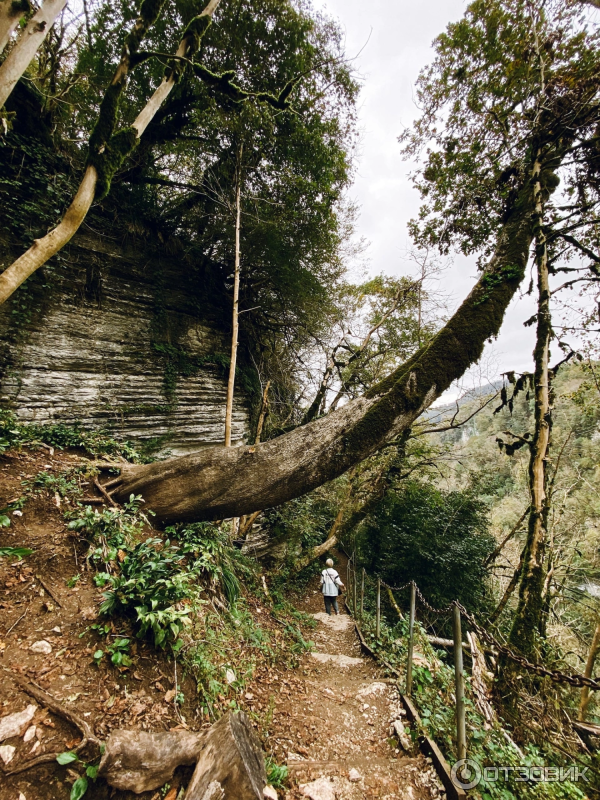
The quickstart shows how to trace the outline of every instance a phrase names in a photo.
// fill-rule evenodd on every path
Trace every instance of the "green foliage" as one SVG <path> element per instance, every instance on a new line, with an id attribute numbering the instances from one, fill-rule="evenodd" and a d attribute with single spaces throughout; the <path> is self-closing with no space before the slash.
<path id="1" fill-rule="evenodd" d="M 166 529 L 166 537 L 174 537 L 177 541 L 156 536 L 142 536 L 149 519 L 140 511 L 141 499 L 133 496 L 121 509 L 106 508 L 101 511 L 87 506 L 70 513 L 69 528 L 82 534 L 90 544 L 88 558 L 103 570 L 95 575 L 95 584 L 106 588 L 100 611 L 107 616 L 126 615 L 133 616 L 139 638 L 150 634 L 157 647 L 169 646 L 176 651 L 182 647 L 181 633 L 189 623 L 189 614 L 205 601 L 200 599 L 203 583 L 209 585 L 213 591 L 221 590 L 233 608 L 240 595 L 239 575 L 252 580 L 253 570 L 249 562 L 230 546 L 226 532 L 208 522 Z M 126 655 L 120 656 L 128 642 L 122 639 L 123 649 L 114 644 L 107 648 L 113 663 L 125 664 Z M 103 657 L 103 650 L 98 653 L 97 662 Z"/>
<path id="2" fill-rule="evenodd" d="M 110 660 L 113 665 L 119 667 L 130 667 L 133 663 L 129 653 L 130 649 L 130 642 L 128 638 L 118 637 L 112 642 L 108 642 L 106 646 L 106 653 L 110 656 Z M 101 648 L 94 652 L 93 657 L 95 663 L 99 665 L 104 657 L 105 653 Z"/>
<path id="3" fill-rule="evenodd" d="M 34 551 L 28 548 L 12 547 L 0 547 L 0 558 L 4 557 L 21 559 L 27 556 L 32 554 Z M 3 517 L 0 515 L 0 527 L 2 527 L 2 521 Z"/>
<path id="4" fill-rule="evenodd" d="M 184 568 L 185 555 L 177 546 L 171 545 L 168 539 L 164 541 L 158 538 L 149 538 L 133 546 L 123 558 L 118 575 L 107 575 L 108 590 L 104 592 L 104 599 L 99 612 L 110 616 L 129 611 L 136 611 L 140 637 L 152 632 L 155 646 L 162 647 L 171 642 L 177 649 L 180 635 L 192 607 L 179 607 L 180 601 L 189 600 L 195 593 L 193 585 L 194 572 Z"/>
<path id="5" fill-rule="evenodd" d="M 451 654 L 434 650 L 427 640 L 425 628 L 417 621 L 415 627 L 415 649 L 427 660 L 427 665 L 413 667 L 413 700 L 420 714 L 424 733 L 434 739 L 451 765 L 456 761 L 456 733 L 454 668 Z M 570 766 L 573 762 L 572 758 L 552 749 L 548 741 L 542 746 L 525 745 L 523 757 L 506 738 L 501 724 L 496 722 L 490 727 L 476 708 L 470 678 L 467 673 L 465 681 L 467 746 L 468 756 L 482 766 Z M 570 782 L 554 783 L 519 782 L 519 772 L 508 772 L 508 781 L 482 782 L 477 786 L 483 800 L 577 800 L 584 800 L 587 784 Z M 392 610 L 389 617 L 382 616 L 379 641 L 375 636 L 375 609 L 372 601 L 365 611 L 361 626 L 369 646 L 400 673 L 400 686 L 405 680 L 408 634 L 408 618 L 399 619 Z"/>
<path id="6" fill-rule="evenodd" d="M 277 764 L 271 757 L 267 756 L 265 763 L 267 775 L 267 783 L 277 789 L 284 789 L 289 775 L 289 771 L 287 766 Z"/>
<path id="7" fill-rule="evenodd" d="M 39 494 L 46 491 L 52 494 L 56 493 L 62 498 L 69 496 L 74 498 L 81 495 L 82 491 L 75 477 L 81 474 L 81 469 L 75 467 L 74 469 L 63 471 L 55 475 L 47 471 L 43 471 L 36 474 L 33 478 L 23 481 L 23 484 L 30 492 Z"/>
<path id="8" fill-rule="evenodd" d="M 104 431 L 94 430 L 86 430 L 77 425 L 54 424 L 41 426 L 22 424 L 18 422 L 13 412 L 6 409 L 0 409 L 0 454 L 10 447 L 16 447 L 24 445 L 35 446 L 42 442 L 48 445 L 60 448 L 80 448 L 94 456 L 103 455 L 117 455 L 122 456 L 133 462 L 142 460 L 138 452 L 130 442 L 116 440 Z M 41 473 L 36 477 L 41 481 L 38 485 L 42 487 L 46 479 L 41 478 Z M 48 483 L 44 488 L 51 488 Z M 49 476 L 48 481 L 52 480 Z"/>
<path id="9" fill-rule="evenodd" d="M 13 512 L 21 510 L 27 501 L 27 497 L 23 496 L 10 503 L 4 508 L 0 509 L 0 528 L 5 527 L 10 527 L 11 523 L 11 516 Z"/>
<path id="10" fill-rule="evenodd" d="M 290 604 L 280 604 L 273 607 L 272 615 L 280 625 L 274 630 L 255 621 L 251 613 L 250 603 L 257 600 L 250 595 L 238 599 L 237 604 L 220 613 L 209 605 L 203 607 L 203 613 L 193 616 L 190 631 L 190 644 L 182 652 L 181 657 L 186 668 L 195 677 L 205 716 L 215 720 L 224 709 L 237 709 L 239 696 L 243 693 L 255 674 L 257 667 L 262 664 L 287 663 L 291 669 L 299 664 L 299 656 L 313 645 L 304 639 L 300 625 L 305 626 L 306 619 L 304 615 L 295 616 Z M 235 674 L 235 681 L 228 683 L 226 679 L 228 669 Z M 310 617 L 308 627 L 314 627 L 315 621 Z M 262 608 L 263 614 L 269 614 L 268 609 Z"/>
<path id="11" fill-rule="evenodd" d="M 296 560 L 302 554 L 324 541 L 336 515 L 336 495 L 329 496 L 327 492 L 318 490 L 300 498 L 295 499 L 276 508 L 267 510 L 264 514 L 264 524 L 268 527 L 270 539 L 275 545 L 278 541 L 285 544 L 287 558 L 283 565 L 279 564 L 277 572 L 274 576 L 273 589 L 277 592 L 279 588 L 284 588 L 295 573 Z M 313 565 L 301 576 L 308 581 L 313 574 Z"/>
<path id="12" fill-rule="evenodd" d="M 69 529 L 77 532 L 88 540 L 90 547 L 89 557 L 96 566 L 102 564 L 108 572 L 115 571 L 119 562 L 119 554 L 134 546 L 134 542 L 142 533 L 144 526 L 148 524 L 147 518 L 140 510 L 141 498 L 132 495 L 122 508 L 104 508 L 100 510 L 87 505 L 67 514 Z"/>
<path id="13" fill-rule="evenodd" d="M 71 764 L 80 764 L 85 770 L 85 775 L 78 778 L 73 783 L 70 794 L 70 800 L 80 800 L 86 793 L 89 786 L 88 778 L 94 782 L 97 778 L 99 766 L 91 765 L 81 761 L 77 753 L 72 751 L 67 751 L 57 755 L 56 760 L 60 766 L 67 766 Z"/>
<path id="14" fill-rule="evenodd" d="M 420 115 L 413 128 L 401 136 L 407 157 L 423 156 L 424 163 L 414 180 L 425 201 L 411 231 L 419 243 L 447 250 L 454 245 L 466 254 L 479 251 L 488 256 L 496 244 L 495 236 L 514 207 L 520 187 L 528 182 L 533 155 L 542 152 L 542 184 L 549 193 L 556 187 L 556 176 L 552 174 L 557 166 L 556 130 L 562 127 L 583 141 L 593 136 L 594 123 L 585 111 L 574 126 L 574 115 L 583 110 L 581 91 L 598 72 L 598 30 L 581 23 L 581 5 L 560 2 L 530 3 L 520 0 L 475 0 L 468 5 L 463 18 L 448 25 L 447 30 L 435 40 L 435 61 L 422 71 L 417 84 Z M 567 182 L 577 182 L 578 167 L 573 168 Z"/>
<path id="15" fill-rule="evenodd" d="M 0 454 L 14 446 L 18 445 L 21 441 L 21 429 L 17 422 L 16 417 L 10 412 L 4 409 L 0 409 Z"/>
<path id="16" fill-rule="evenodd" d="M 444 492 L 427 483 L 407 481 L 388 493 L 363 526 L 357 539 L 359 563 L 364 565 L 370 573 L 380 575 L 389 585 L 402 585 L 413 579 L 432 605 L 441 607 L 457 599 L 469 609 L 477 610 L 485 607 L 489 599 L 486 589 L 487 578 L 484 562 L 496 544 L 488 530 L 487 507 L 468 492 Z"/>

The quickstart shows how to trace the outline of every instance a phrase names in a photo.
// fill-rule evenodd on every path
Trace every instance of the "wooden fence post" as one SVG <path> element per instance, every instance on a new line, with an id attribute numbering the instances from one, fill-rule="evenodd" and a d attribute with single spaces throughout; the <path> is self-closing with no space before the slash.
<path id="1" fill-rule="evenodd" d="M 463 657 L 462 650 L 461 616 L 458 605 L 454 605 L 453 612 L 453 627 L 454 649 L 455 675 L 456 717 L 457 739 L 457 760 L 466 759 L 466 729 L 464 687 Z"/>
<path id="2" fill-rule="evenodd" d="M 360 603 L 360 618 L 362 623 L 363 618 L 364 604 L 364 597 L 365 575 L 365 570 L 363 567 L 362 572 L 361 588 Z"/>
<path id="3" fill-rule="evenodd" d="M 354 567 L 353 582 L 353 613 L 355 618 L 357 618 L 357 595 L 356 566 Z"/>
<path id="4" fill-rule="evenodd" d="M 411 584 L 410 606 L 409 625 L 409 635 L 407 659 L 406 678 L 406 695 L 410 697 L 412 692 L 413 662 L 414 630 L 416 603 L 416 585 L 413 581 Z"/>
<path id="5" fill-rule="evenodd" d="M 376 610 L 376 641 L 379 641 L 380 637 L 380 620 L 381 614 L 380 610 L 381 592 L 381 580 L 378 576 L 377 583 L 377 587 Z"/>

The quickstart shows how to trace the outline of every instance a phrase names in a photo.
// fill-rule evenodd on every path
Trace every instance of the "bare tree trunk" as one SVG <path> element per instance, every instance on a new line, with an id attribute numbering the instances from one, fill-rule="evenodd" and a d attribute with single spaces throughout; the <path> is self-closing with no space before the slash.
<path id="1" fill-rule="evenodd" d="M 269 409 L 269 404 L 268 395 L 271 384 L 271 380 L 268 380 L 265 386 L 262 397 L 261 408 L 258 419 L 256 432 L 255 443 L 256 444 L 260 442 L 264 425 Z"/>
<path id="2" fill-rule="evenodd" d="M 398 292 L 391 307 L 382 317 L 368 332 L 355 352 L 351 355 L 346 364 L 346 368 L 359 359 L 362 354 L 366 349 L 372 337 L 392 315 L 399 306 L 402 295 L 406 294 L 407 289 L 403 287 Z M 330 411 L 334 411 L 350 386 L 354 375 L 350 375 L 342 384 L 330 406 Z"/>
<path id="3" fill-rule="evenodd" d="M 330 356 L 327 361 L 326 367 L 318 390 L 312 403 L 305 413 L 300 424 L 304 425 L 310 422 L 318 416 L 325 400 L 335 365 L 335 358 L 337 351 L 341 345 L 343 338 L 333 349 Z"/>
<path id="4" fill-rule="evenodd" d="M 225 421 L 225 447 L 231 447 L 231 436 L 234 390 L 238 343 L 238 337 L 239 321 L 238 317 L 239 303 L 240 259 L 240 229 L 241 207 L 241 168 L 242 146 L 240 146 L 238 157 L 238 165 L 236 181 L 236 193 L 235 242 L 234 280 L 233 295 L 231 354 L 227 393 Z"/>
<path id="5" fill-rule="evenodd" d="M 97 167 L 89 163 L 85 171 L 82 181 L 75 197 L 58 226 L 43 237 L 34 241 L 32 246 L 0 275 L 0 306 L 4 303 L 22 283 L 70 241 L 82 223 L 94 199 L 99 179 Z M 173 70 L 162 82 L 131 126 L 138 140 L 141 136 L 176 83 L 176 75 Z M 122 57 L 103 102 L 100 113 L 102 119 L 104 104 L 107 100 L 109 93 L 113 93 L 110 99 L 114 103 L 114 93 L 120 91 L 125 87 L 129 71 L 132 53 L 130 47 L 126 45 Z M 189 56 L 193 43 L 198 41 L 193 33 L 185 34 L 177 51 L 178 56 Z M 135 35 L 138 44 L 141 39 L 154 20 L 144 20 L 139 17 L 131 35 Z M 221 0 L 211 0 L 200 16 L 212 15 Z M 108 142 L 105 136 L 103 141 L 99 141 L 96 155 L 101 155 L 107 147 Z M 110 129 L 109 136 L 113 133 L 115 120 L 108 120 Z M 90 140 L 90 151 L 94 137 L 94 132 Z"/>
<path id="6" fill-rule="evenodd" d="M 8 43 L 12 34 L 22 18 L 28 11 L 31 7 L 28 0 L 24 0 L 20 3 L 10 0 L 3 0 L 0 3 L 0 55 Z"/>
<path id="7" fill-rule="evenodd" d="M 115 496 L 122 500 L 133 493 L 142 495 L 161 523 L 221 519 L 275 506 L 302 495 L 342 474 L 409 428 L 417 417 L 480 357 L 486 341 L 498 333 L 506 309 L 524 275 L 532 238 L 533 192 L 530 180 L 521 189 L 499 235 L 495 253 L 472 291 L 445 326 L 413 356 L 367 393 L 324 417 L 264 443 L 238 448 L 210 447 L 193 454 L 147 465 L 124 465 Z M 551 194 L 556 185 L 554 173 L 570 140 L 565 136 L 545 160 L 545 193 Z M 553 132 L 553 149 L 558 140 Z"/>
<path id="8" fill-rule="evenodd" d="M 261 408 L 257 425 L 255 440 L 255 445 L 260 442 L 264 424 L 268 411 L 269 404 L 268 399 L 268 393 L 272 382 L 268 380 L 263 391 Z M 244 515 L 240 518 L 238 533 L 240 538 L 246 535 L 251 529 L 256 520 L 263 511 L 259 510 L 248 516 Z"/>
<path id="9" fill-rule="evenodd" d="M 591 678 L 600 643 L 600 622 L 596 626 L 593 638 L 588 655 L 584 674 L 586 678 Z M 582 723 L 585 719 L 588 706 L 591 698 L 589 687 L 582 687 L 581 695 L 578 718 Z"/>
<path id="10" fill-rule="evenodd" d="M 489 621 L 491 624 L 495 623 L 500 616 L 512 594 L 517 586 L 522 569 L 524 560 L 524 553 L 522 553 L 519 563 L 498 605 L 489 617 Z"/>
<path id="11" fill-rule="evenodd" d="M 538 289 L 538 305 L 536 343 L 534 354 L 535 429 L 532 441 L 529 468 L 530 504 L 529 523 L 519 590 L 519 603 L 509 639 L 510 643 L 526 655 L 533 655 L 536 638 L 542 629 L 545 550 L 547 535 L 547 524 L 550 501 L 547 491 L 547 462 L 551 441 L 551 395 L 549 361 L 549 350 L 552 332 L 546 237 L 543 228 L 543 202 L 540 175 L 542 166 L 539 160 L 535 164 L 534 190 L 536 241 L 536 258 Z"/>
<path id="12" fill-rule="evenodd" d="M 349 474 L 349 481 L 348 490 L 346 496 L 341 504 L 330 530 L 327 540 L 322 544 L 312 548 L 304 557 L 298 560 L 294 566 L 294 571 L 299 572 L 312 562 L 326 553 L 337 544 L 339 530 L 347 507 L 354 493 L 353 474 Z"/>
<path id="13" fill-rule="evenodd" d="M 66 0 L 47 0 L 30 20 L 25 29 L 5 60 L 0 67 L 0 108 L 2 108 L 19 80 L 29 65 L 51 28 L 55 20 L 66 5 Z M 4 32 L 0 28 L 0 53 L 4 47 L 12 30 L 8 30 Z M 18 22 L 23 12 L 19 12 L 14 28 Z M 6 39 L 3 43 L 3 32 Z"/>
<path id="14" fill-rule="evenodd" d="M 483 566 L 487 566 L 495 561 L 505 546 L 514 536 L 517 533 L 529 512 L 529 505 L 524 511 L 520 518 L 507 535 L 495 549 L 486 559 Z"/>
<path id="15" fill-rule="evenodd" d="M 31 247 L 18 259 L 0 275 L 0 305 L 11 296 L 16 289 L 35 271 L 64 246 L 72 238 L 84 219 L 93 201 L 97 179 L 96 167 L 89 165 L 86 170 L 83 178 L 75 197 L 58 226 L 40 239 L 36 239 Z"/>
<path id="16" fill-rule="evenodd" d="M 253 525 L 256 520 L 262 512 L 262 510 L 259 510 L 240 520 L 240 524 L 238 534 L 241 537 L 245 535 L 249 532 Z"/>
<path id="17" fill-rule="evenodd" d="M 404 615 L 402 611 L 398 605 L 395 599 L 392 591 L 389 586 L 386 586 L 389 601 L 397 613 L 400 619 L 404 619 Z"/>

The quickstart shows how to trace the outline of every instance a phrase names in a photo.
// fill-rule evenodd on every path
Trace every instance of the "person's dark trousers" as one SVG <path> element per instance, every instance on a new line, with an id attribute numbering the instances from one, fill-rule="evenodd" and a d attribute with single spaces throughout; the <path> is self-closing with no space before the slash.
<path id="1" fill-rule="evenodd" d="M 336 614 L 339 614 L 338 602 L 337 601 L 337 596 L 332 596 L 324 595 L 325 607 L 327 615 L 331 615 L 332 608 L 335 610 Z"/>

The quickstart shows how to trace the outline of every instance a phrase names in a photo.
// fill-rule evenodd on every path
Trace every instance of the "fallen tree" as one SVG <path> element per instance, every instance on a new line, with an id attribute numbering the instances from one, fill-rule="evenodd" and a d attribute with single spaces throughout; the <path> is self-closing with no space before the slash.
<path id="1" fill-rule="evenodd" d="M 532 239 L 533 194 L 531 165 L 528 178 L 523 184 L 500 232 L 495 253 L 474 288 L 450 320 L 429 343 L 364 396 L 350 402 L 330 414 L 265 443 L 233 448 L 211 447 L 193 454 L 147 465 L 123 465 L 119 479 L 113 483 L 115 498 L 125 500 L 132 494 L 141 494 L 161 523 L 218 519 L 246 514 L 283 503 L 333 479 L 370 455 L 410 426 L 416 418 L 480 357 L 486 341 L 498 334 L 507 307 L 524 275 Z M 545 171 L 545 190 L 550 194 L 557 183 L 554 171 L 561 162 L 552 146 L 553 156 L 545 161 L 550 168 Z"/>
<path id="2" fill-rule="evenodd" d="M 490 252 L 478 283 L 444 327 L 399 368 L 365 394 L 328 414 L 264 443 L 234 448 L 212 447 L 193 454 L 148 465 L 124 465 L 119 479 L 110 482 L 116 497 L 124 501 L 131 494 L 140 494 L 162 523 L 235 517 L 278 505 L 306 493 L 340 475 L 401 435 L 415 419 L 481 356 L 486 341 L 499 333 L 505 311 L 523 278 L 533 238 L 540 224 L 535 201 L 546 203 L 557 187 L 561 169 L 568 186 L 570 157 L 581 150 L 588 152 L 597 138 L 599 85 L 596 42 L 590 39 L 585 58 L 571 45 L 543 69 L 543 81 L 532 92 L 531 75 L 540 75 L 529 14 L 520 2 L 495 0 L 490 4 L 471 3 L 461 24 L 453 25 L 436 41 L 437 59 L 419 78 L 419 98 L 424 110 L 413 131 L 404 136 L 405 154 L 414 158 L 429 147 L 418 188 L 427 200 L 414 227 L 418 242 L 443 249 L 459 244 L 464 253 Z M 554 41 L 570 41 L 567 31 L 579 36 L 575 12 L 560 5 L 547 23 Z M 486 70 L 480 63 L 480 49 L 487 47 L 489 26 L 495 44 L 486 54 Z M 523 37 L 512 37 L 515 13 L 523 29 Z M 515 61 L 529 65 L 516 75 Z M 500 21 L 507 35 L 496 35 Z M 498 76 L 503 75 L 502 94 L 498 89 Z"/>

